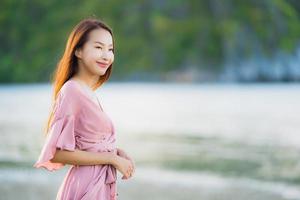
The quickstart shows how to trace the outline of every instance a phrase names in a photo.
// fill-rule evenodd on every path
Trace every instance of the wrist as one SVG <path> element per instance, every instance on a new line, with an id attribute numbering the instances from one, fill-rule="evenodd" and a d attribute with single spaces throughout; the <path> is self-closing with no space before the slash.
<path id="1" fill-rule="evenodd" d="M 117 163 L 118 157 L 115 153 L 111 152 L 110 151 L 109 160 L 109 164 L 110 164 L 115 166 Z"/>

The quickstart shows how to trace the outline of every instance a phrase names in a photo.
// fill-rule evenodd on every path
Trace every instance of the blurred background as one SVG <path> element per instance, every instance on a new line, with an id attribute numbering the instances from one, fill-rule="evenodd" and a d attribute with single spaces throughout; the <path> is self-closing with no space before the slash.
<path id="1" fill-rule="evenodd" d="M 112 27 L 115 37 L 115 62 L 111 79 L 96 91 L 101 104 L 114 123 L 116 129 L 118 146 L 125 149 L 135 160 L 137 167 L 135 175 L 132 179 L 125 181 L 118 177 L 119 200 L 182 200 L 196 199 L 207 200 L 300 200 L 300 121 L 299 117 L 300 109 L 300 2 L 296 0 L 168 0 L 129 1 L 125 0 L 80 1 L 34 0 L 25 1 L 1 0 L 0 5 L 0 112 L 0 199 L 55 199 L 57 191 L 69 166 L 54 172 L 33 168 L 44 142 L 43 130 L 50 110 L 52 90 L 50 79 L 58 61 L 64 50 L 67 38 L 73 27 L 83 18 L 92 17 L 100 18 Z"/>

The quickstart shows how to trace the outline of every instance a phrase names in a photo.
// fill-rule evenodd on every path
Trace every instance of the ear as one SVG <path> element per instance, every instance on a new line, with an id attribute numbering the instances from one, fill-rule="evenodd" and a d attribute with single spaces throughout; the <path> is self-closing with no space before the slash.
<path id="1" fill-rule="evenodd" d="M 81 53 L 82 55 L 81 49 L 76 49 L 75 51 L 75 55 L 77 58 L 81 58 Z"/>

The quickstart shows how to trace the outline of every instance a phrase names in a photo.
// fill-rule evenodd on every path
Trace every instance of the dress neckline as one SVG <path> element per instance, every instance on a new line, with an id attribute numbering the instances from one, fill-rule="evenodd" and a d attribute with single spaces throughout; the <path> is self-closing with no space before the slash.
<path id="1" fill-rule="evenodd" d="M 88 89 L 88 86 L 82 84 L 84 83 L 80 83 L 80 82 L 73 79 L 69 79 L 69 81 L 76 82 L 74 83 L 78 84 L 81 89 L 84 90 L 85 93 L 88 93 L 87 90 L 90 90 L 91 93 L 94 93 L 89 87 Z M 91 98 L 91 97 L 86 94 L 87 98 L 96 106 L 97 106 L 103 113 L 104 111 L 101 105 L 97 96 L 95 95 L 97 94 L 94 94 L 94 95 L 97 100 L 98 105 L 96 105 L 96 104 Z M 85 88 L 87 89 L 84 89 Z"/>

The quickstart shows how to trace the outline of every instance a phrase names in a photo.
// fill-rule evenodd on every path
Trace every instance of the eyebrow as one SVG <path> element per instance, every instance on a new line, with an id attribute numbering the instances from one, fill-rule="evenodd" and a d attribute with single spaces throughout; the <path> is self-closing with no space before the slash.
<path id="1" fill-rule="evenodd" d="M 97 41 L 93 42 L 96 43 L 98 43 L 104 46 L 105 46 L 105 44 L 101 42 Z M 111 44 L 107 46 L 112 46 L 110 47 L 114 46 Z"/>

